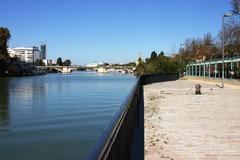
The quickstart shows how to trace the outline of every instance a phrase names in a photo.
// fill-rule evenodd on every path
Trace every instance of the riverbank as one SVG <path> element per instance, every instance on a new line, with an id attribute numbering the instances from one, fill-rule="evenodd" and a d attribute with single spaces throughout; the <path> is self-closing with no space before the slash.
<path id="1" fill-rule="evenodd" d="M 15 77 L 30 76 L 43 75 L 47 74 L 47 71 L 45 70 L 41 70 L 37 69 L 35 64 L 28 63 L 24 62 L 16 61 L 12 61 L 10 62 L 9 62 L 5 68 L 4 73 L 5 74 L 0 75 L 0 77 Z"/>
<path id="2" fill-rule="evenodd" d="M 227 159 L 236 160 L 240 159 L 240 108 L 239 110 L 240 103 L 239 99 L 240 93 L 240 88 L 227 85 L 226 84 L 224 89 L 217 87 L 215 83 L 205 81 L 189 80 L 182 79 L 177 81 L 156 83 L 144 86 L 144 95 L 145 107 L 144 111 L 145 139 L 145 159 L 180 160 L 205 159 Z M 202 95 L 194 95 L 195 88 L 194 87 L 196 83 L 200 83 L 202 86 Z"/>
<path id="3" fill-rule="evenodd" d="M 36 76 L 45 75 L 49 72 L 43 71 L 33 71 L 31 72 L 24 72 L 18 73 L 14 74 L 16 73 L 11 74 L 13 73 L 9 74 L 7 72 L 6 76 L 3 77 L 17 77 L 32 76 Z M 2 77 L 0 77 L 0 78 L 4 78 Z"/>

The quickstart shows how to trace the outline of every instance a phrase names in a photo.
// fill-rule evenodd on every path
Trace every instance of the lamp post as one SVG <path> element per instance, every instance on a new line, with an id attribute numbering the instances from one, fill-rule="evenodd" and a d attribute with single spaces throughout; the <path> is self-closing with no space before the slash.
<path id="1" fill-rule="evenodd" d="M 225 21 L 224 23 L 225 17 L 230 17 L 233 15 L 231 13 L 227 13 L 223 15 L 222 18 L 222 88 L 224 88 L 224 62 L 225 48 Z"/>

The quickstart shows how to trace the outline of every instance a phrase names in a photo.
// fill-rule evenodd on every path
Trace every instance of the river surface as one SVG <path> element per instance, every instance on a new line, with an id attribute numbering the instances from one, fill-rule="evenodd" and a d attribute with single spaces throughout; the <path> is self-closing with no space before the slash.
<path id="1" fill-rule="evenodd" d="M 0 160 L 64 160 L 68 159 L 75 160 L 83 159 L 84 155 L 88 152 L 118 109 L 130 92 L 137 80 L 134 76 L 129 75 L 111 74 L 100 74 L 92 72 L 75 72 L 71 74 L 50 74 L 43 76 L 24 77 L 12 78 L 0 78 Z"/>

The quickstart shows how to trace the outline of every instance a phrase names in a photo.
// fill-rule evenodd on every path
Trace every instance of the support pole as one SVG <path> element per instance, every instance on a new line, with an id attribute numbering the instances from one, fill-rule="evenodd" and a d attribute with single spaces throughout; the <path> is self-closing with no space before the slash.
<path id="1" fill-rule="evenodd" d="M 211 65 L 209 61 L 209 66 L 208 73 L 209 79 L 211 76 L 210 70 L 211 68 L 210 67 Z"/>
<path id="2" fill-rule="evenodd" d="M 239 64 L 237 60 L 237 67 L 236 65 L 237 71 L 237 73 L 236 74 L 238 79 L 239 69 Z"/>
<path id="3" fill-rule="evenodd" d="M 188 65 L 184 68 L 186 68 L 186 73 L 184 74 L 188 75 Z"/>
<path id="4" fill-rule="evenodd" d="M 204 69 L 204 73 L 203 75 L 205 78 L 206 73 L 205 62 L 203 68 Z"/>
<path id="5" fill-rule="evenodd" d="M 199 63 L 199 76 L 201 76 L 201 65 Z"/>
<path id="6" fill-rule="evenodd" d="M 190 75 L 194 76 L 194 67 L 192 63 L 192 74 Z"/>
<path id="7" fill-rule="evenodd" d="M 197 76 L 197 68 L 198 68 L 196 64 L 195 66 L 195 76 Z"/>
<path id="8" fill-rule="evenodd" d="M 190 71 L 191 73 L 191 68 L 190 64 L 188 69 L 189 75 L 191 75 Z"/>
<path id="9" fill-rule="evenodd" d="M 217 65 L 215 61 L 215 70 L 214 68 L 215 80 L 217 77 Z"/>
<path id="10" fill-rule="evenodd" d="M 224 18 L 225 16 L 226 15 L 222 16 L 222 88 L 224 88 L 224 57 L 225 43 L 225 31 L 224 24 L 225 26 L 224 22 Z"/>
<path id="11" fill-rule="evenodd" d="M 230 74 L 231 74 L 231 80 L 233 78 L 234 75 L 233 74 L 235 74 L 233 70 L 233 59 L 231 59 L 231 71 Z M 233 74 L 232 73 L 233 73 Z"/>

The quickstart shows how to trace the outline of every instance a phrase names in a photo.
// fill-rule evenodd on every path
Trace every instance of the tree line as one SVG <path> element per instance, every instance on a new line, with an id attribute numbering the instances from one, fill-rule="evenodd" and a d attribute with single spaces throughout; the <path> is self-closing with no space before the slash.
<path id="1" fill-rule="evenodd" d="M 50 63 L 47 65 L 51 65 L 66 66 L 71 66 L 72 63 L 71 60 L 67 59 L 64 61 L 63 62 L 61 57 L 59 57 L 56 62 L 56 64 L 52 64 Z M 41 60 L 37 60 L 36 65 L 41 66 L 45 66 L 45 63 Z"/>
<path id="2" fill-rule="evenodd" d="M 240 1 L 238 0 L 232 0 L 231 3 L 232 8 L 231 12 L 232 16 L 226 18 L 225 29 L 224 31 L 221 30 L 217 36 L 218 37 L 214 37 L 209 33 L 205 34 L 203 37 L 199 38 L 193 38 L 185 40 L 183 44 L 184 47 L 180 48 L 178 53 L 175 58 L 180 60 L 180 56 L 182 57 L 182 61 L 183 63 L 187 63 L 192 62 L 196 60 L 211 60 L 221 58 L 222 54 L 223 40 L 223 36 L 224 34 L 225 42 L 224 46 L 225 48 L 225 57 L 227 57 L 240 56 Z"/>
<path id="3" fill-rule="evenodd" d="M 179 65 L 180 67 L 179 61 L 175 61 L 177 60 L 171 57 L 165 56 L 163 51 L 161 51 L 158 55 L 156 51 L 153 51 L 150 56 L 150 58 L 146 58 L 144 63 L 143 59 L 142 61 L 142 58 L 139 58 L 137 63 L 138 63 L 135 70 L 135 74 L 138 76 L 145 74 L 162 73 L 177 73 L 179 70 Z"/>
<path id="4" fill-rule="evenodd" d="M 210 60 L 221 58 L 222 54 L 223 36 L 223 32 L 225 36 L 225 57 L 240 56 L 240 0 L 231 0 L 232 11 L 231 9 L 232 16 L 228 18 L 227 22 L 225 24 L 225 31 L 219 31 L 218 37 L 214 37 L 209 33 L 205 34 L 202 38 L 194 38 L 186 39 L 182 46 L 179 50 L 177 54 L 176 54 L 171 57 L 164 56 L 164 52 L 160 52 L 158 55 L 154 50 L 151 54 L 150 58 L 146 58 L 145 62 L 140 58 L 138 59 L 138 63 L 136 67 L 135 74 L 139 76 L 144 74 L 155 73 L 176 73 L 178 72 L 183 73 L 185 64 L 196 61 L 197 60 L 201 61 Z"/>
<path id="5" fill-rule="evenodd" d="M 71 60 L 68 59 L 63 62 L 62 63 L 62 59 L 60 56 L 57 60 L 57 62 L 56 62 L 58 66 L 70 66 L 71 64 Z"/>

